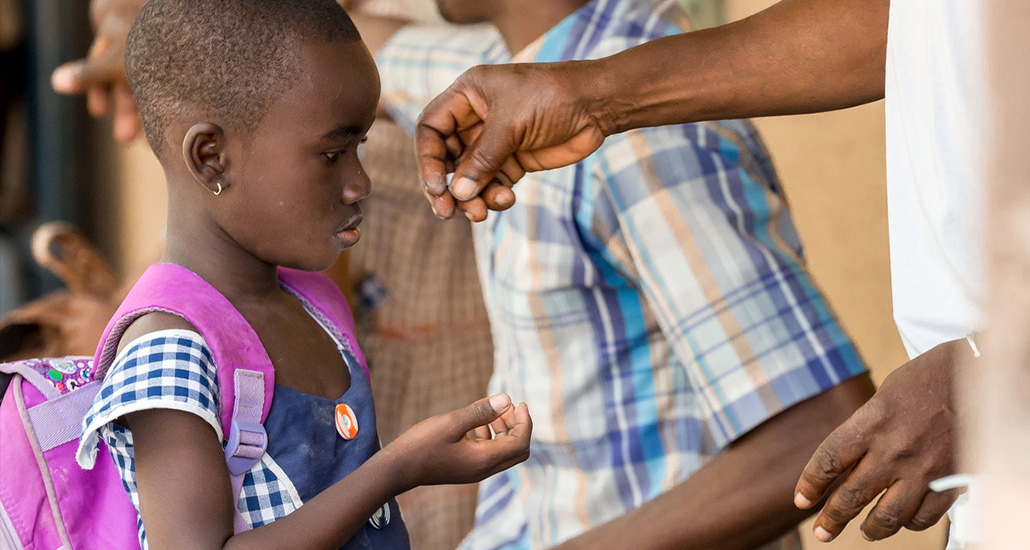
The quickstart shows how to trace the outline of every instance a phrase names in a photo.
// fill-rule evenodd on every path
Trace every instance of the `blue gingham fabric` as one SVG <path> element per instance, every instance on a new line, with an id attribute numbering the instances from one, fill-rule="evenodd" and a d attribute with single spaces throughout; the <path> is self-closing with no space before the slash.
<path id="1" fill-rule="evenodd" d="M 136 483 L 132 432 L 113 422 L 128 413 L 149 409 L 175 409 L 195 414 L 210 424 L 224 445 L 222 429 L 219 420 L 219 397 L 216 368 L 210 350 L 201 336 L 195 332 L 183 330 L 165 330 L 148 334 L 133 341 L 115 359 L 94 402 L 83 421 L 83 433 L 77 455 L 78 463 L 85 468 L 92 468 L 97 458 L 98 443 L 101 439 L 106 443 L 132 503 L 139 511 L 139 497 Z M 301 505 L 295 488 L 267 453 L 245 476 L 237 507 L 253 528 L 269 523 L 288 514 Z M 141 518 L 137 519 L 141 549 L 149 549 Z"/>
<path id="2" fill-rule="evenodd" d="M 528 461 L 481 483 L 475 528 L 460 547 L 464 550 L 549 548 L 633 510 L 681 483 L 737 439 L 776 414 L 865 371 L 857 353 L 805 271 L 801 245 L 775 173 L 759 136 L 749 122 L 737 120 L 642 129 L 610 137 L 590 158 L 562 169 L 527 174 L 515 187 L 518 203 L 474 226 L 477 262 L 495 344 L 495 366 L 489 389 L 528 403 L 534 415 L 532 454 Z M 512 56 L 494 27 L 410 27 L 399 31 L 377 54 L 384 106 L 401 126 L 411 130 L 422 108 L 466 69 L 477 64 L 557 61 L 598 58 L 690 28 L 687 15 L 676 0 L 592 0 Z"/>

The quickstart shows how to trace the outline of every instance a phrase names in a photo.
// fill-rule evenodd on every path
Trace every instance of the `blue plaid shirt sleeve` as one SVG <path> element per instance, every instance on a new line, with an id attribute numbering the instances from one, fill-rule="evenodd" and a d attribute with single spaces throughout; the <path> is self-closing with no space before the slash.
<path id="1" fill-rule="evenodd" d="M 496 29 L 491 25 L 464 25 L 457 27 L 449 25 L 412 25 L 399 30 L 376 52 L 375 59 L 381 78 L 381 103 L 394 121 L 411 134 L 423 108 L 435 97 L 446 89 L 466 70 L 478 64 L 486 63 L 489 56 L 503 47 Z"/>
<path id="2" fill-rule="evenodd" d="M 166 330 L 148 334 L 133 341 L 118 355 L 106 376 L 102 386 L 83 421 L 83 432 L 77 456 L 80 465 L 89 469 L 95 463 L 98 443 L 105 434 L 104 429 L 108 424 L 129 413 L 150 409 L 171 409 L 189 412 L 197 415 L 211 425 L 220 442 L 223 436 L 218 416 L 219 404 L 216 368 L 210 351 L 202 337 L 194 332 L 182 330 Z"/>
<path id="3" fill-rule="evenodd" d="M 728 127 L 715 124 L 691 124 L 639 130 L 611 137 L 590 160 L 594 189 L 583 192 L 592 203 L 584 232 L 598 243 L 601 256 L 616 272 L 639 285 L 671 348 L 700 397 L 702 419 L 719 449 L 779 412 L 866 370 L 821 296 L 808 279 L 802 267 L 801 249 L 782 198 L 768 172 L 744 150 Z"/>

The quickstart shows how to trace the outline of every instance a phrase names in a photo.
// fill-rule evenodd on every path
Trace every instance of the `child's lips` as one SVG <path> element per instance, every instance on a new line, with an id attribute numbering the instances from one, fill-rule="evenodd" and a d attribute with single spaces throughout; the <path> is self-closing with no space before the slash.
<path id="1" fill-rule="evenodd" d="M 360 212 L 358 212 L 349 219 L 343 224 L 337 228 L 336 233 L 338 234 L 347 231 L 353 230 L 357 228 L 363 220 L 363 214 Z"/>
<path id="2" fill-rule="evenodd" d="M 363 215 L 359 212 L 353 216 L 345 223 L 338 228 L 335 234 L 336 239 L 341 242 L 344 247 L 350 247 L 357 243 L 360 238 L 360 231 L 358 227 L 363 219 Z"/>

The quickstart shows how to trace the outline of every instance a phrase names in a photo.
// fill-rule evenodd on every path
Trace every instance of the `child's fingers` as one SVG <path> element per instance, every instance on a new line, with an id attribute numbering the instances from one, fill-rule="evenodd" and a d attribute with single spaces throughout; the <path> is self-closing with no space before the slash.
<path id="1" fill-rule="evenodd" d="M 511 407 L 503 413 L 501 417 L 498 421 L 503 422 L 504 426 L 503 432 L 507 432 L 516 426 L 517 422 L 516 415 L 516 407 Z"/>
<path id="2" fill-rule="evenodd" d="M 513 408 L 514 423 L 509 429 L 509 434 L 518 435 L 525 433 L 527 438 L 532 434 L 533 422 L 526 403 L 524 402 Z"/>
<path id="3" fill-rule="evenodd" d="M 512 410 L 510 409 L 499 418 L 493 421 L 490 426 L 491 426 L 496 437 L 502 437 L 508 433 L 508 427 L 503 419 L 504 415 L 509 413 Z"/>
<path id="4" fill-rule="evenodd" d="M 490 429 L 486 426 L 479 426 L 474 429 L 466 433 L 466 437 L 472 441 L 476 441 L 491 438 Z"/>
<path id="5" fill-rule="evenodd" d="M 499 393 L 492 396 L 478 400 L 464 408 L 453 411 L 444 417 L 455 430 L 455 440 L 470 431 L 474 431 L 481 427 L 485 427 L 498 418 L 502 413 L 511 408 L 512 404 L 509 396 L 503 393 Z"/>
<path id="6" fill-rule="evenodd" d="M 488 457 L 489 463 L 493 464 L 490 475 L 507 469 L 526 460 L 530 454 L 530 445 L 532 429 L 532 422 L 528 414 L 528 409 L 525 404 L 520 404 L 516 413 L 516 424 L 514 428 L 507 431 L 506 436 L 487 441 L 481 442 Z"/>

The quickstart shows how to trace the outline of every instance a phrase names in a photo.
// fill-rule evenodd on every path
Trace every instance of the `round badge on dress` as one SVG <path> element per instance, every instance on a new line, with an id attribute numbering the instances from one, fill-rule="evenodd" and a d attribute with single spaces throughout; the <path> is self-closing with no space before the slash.
<path id="1" fill-rule="evenodd" d="M 390 523 L 391 516 L 389 502 L 375 512 L 368 522 L 376 529 L 382 529 Z"/>
<path id="2" fill-rule="evenodd" d="M 336 405 L 335 414 L 335 420 L 336 428 L 341 437 L 347 440 L 353 439 L 358 434 L 358 423 L 356 415 L 351 407 L 344 403 Z"/>

